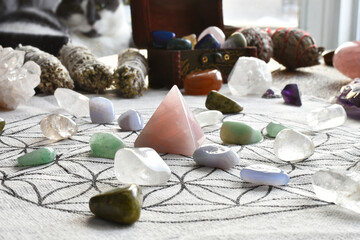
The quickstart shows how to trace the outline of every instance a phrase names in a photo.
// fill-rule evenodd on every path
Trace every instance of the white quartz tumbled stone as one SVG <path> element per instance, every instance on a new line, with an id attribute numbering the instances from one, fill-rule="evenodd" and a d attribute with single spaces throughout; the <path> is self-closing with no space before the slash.
<path id="1" fill-rule="evenodd" d="M 202 127 L 214 125 L 215 125 L 222 122 L 223 116 L 222 112 L 215 110 L 208 110 L 210 111 L 206 111 L 196 114 L 195 117 L 201 128 Z"/>
<path id="2" fill-rule="evenodd" d="M 67 117 L 63 115 L 59 114 L 51 114 L 46 117 L 41 121 L 40 126 L 41 130 L 45 136 L 49 139 L 54 140 L 60 140 L 69 138 L 74 135 L 77 131 L 78 129 L 77 125 L 74 121 Z"/>
<path id="3" fill-rule="evenodd" d="M 315 149 L 314 144 L 310 138 L 303 134 L 297 131 L 290 129 L 284 129 L 278 133 L 275 139 L 273 149 L 274 147 L 274 152 L 276 156 L 280 159 L 284 161 L 294 162 L 298 162 L 305 159 L 309 157 L 313 154 Z"/>
<path id="4" fill-rule="evenodd" d="M 360 214 L 360 174 L 356 172 L 347 171 L 343 170 L 321 170 L 312 175 L 312 182 L 315 194 L 321 200 L 334 203 L 338 205 L 356 212 Z"/>
<path id="5" fill-rule="evenodd" d="M 89 98 L 85 96 L 84 95 L 70 89 L 64 88 L 57 88 L 54 93 L 54 95 L 57 101 L 58 105 L 69 113 L 77 117 L 89 116 Z"/>
<path id="6" fill-rule="evenodd" d="M 347 118 L 347 115 L 345 110 L 344 107 L 338 104 L 334 104 L 329 106 L 321 108 L 318 108 L 310 112 L 307 116 L 307 121 L 312 130 L 316 131 L 325 129 L 334 128 L 343 124 L 344 124 Z"/>
<path id="7" fill-rule="evenodd" d="M 243 96 L 256 94 L 260 96 L 268 89 L 270 88 L 272 81 L 272 76 L 270 71 L 265 61 L 252 57 L 239 57 L 230 74 L 228 78 L 228 84 L 230 91 L 233 95 L 239 96 Z"/>
<path id="8" fill-rule="evenodd" d="M 171 171 L 167 164 L 163 160 L 160 156 L 154 149 L 150 148 L 122 148 L 116 152 L 115 156 L 115 160 L 114 169 L 116 178 L 122 183 L 132 184 L 133 183 L 140 185 L 156 185 L 165 184 L 169 180 L 171 175 Z"/>

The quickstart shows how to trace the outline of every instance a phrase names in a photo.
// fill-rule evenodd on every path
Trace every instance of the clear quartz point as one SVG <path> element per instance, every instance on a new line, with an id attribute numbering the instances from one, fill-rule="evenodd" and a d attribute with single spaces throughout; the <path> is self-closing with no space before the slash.
<path id="1" fill-rule="evenodd" d="M 54 95 L 58 103 L 58 105 L 69 113 L 77 117 L 89 116 L 89 98 L 77 92 L 70 89 L 64 88 L 57 88 L 54 93 Z"/>
<path id="2" fill-rule="evenodd" d="M 320 130 L 332 128 L 342 125 L 346 121 L 347 117 L 346 111 L 345 110 L 341 105 L 337 104 L 334 104 L 323 108 L 319 108 L 312 111 L 307 115 L 307 121 L 312 130 Z"/>
<path id="3" fill-rule="evenodd" d="M 41 121 L 40 126 L 41 130 L 45 136 L 46 137 L 51 140 L 60 140 L 69 138 L 75 134 L 77 132 L 78 128 L 75 122 L 69 118 L 63 115 L 59 114 L 51 114 L 46 117 Z"/>

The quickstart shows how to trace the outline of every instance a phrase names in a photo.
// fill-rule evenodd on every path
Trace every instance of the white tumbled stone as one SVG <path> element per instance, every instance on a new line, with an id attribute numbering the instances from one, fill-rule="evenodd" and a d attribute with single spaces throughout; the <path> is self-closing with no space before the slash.
<path id="1" fill-rule="evenodd" d="M 54 93 L 54 95 L 56 99 L 59 106 L 74 116 L 78 117 L 89 116 L 89 98 L 85 96 L 84 95 L 70 89 L 64 88 L 57 88 Z"/>
<path id="2" fill-rule="evenodd" d="M 67 117 L 63 115 L 59 114 L 51 114 L 46 117 L 41 121 L 40 126 L 41 130 L 46 138 L 53 140 L 60 140 L 69 138 L 74 135 L 77 131 L 78 129 L 77 125 L 74 121 Z"/>
<path id="3" fill-rule="evenodd" d="M 196 114 L 195 117 L 201 128 L 202 127 L 214 125 L 215 125 L 222 122 L 223 116 L 222 112 L 215 110 L 208 110 L 210 111 L 206 111 Z"/>
<path id="4" fill-rule="evenodd" d="M 311 129 L 315 131 L 333 128 L 340 126 L 345 123 L 346 119 L 347 119 L 347 115 L 345 110 L 344 107 L 338 104 L 334 104 L 329 106 L 321 108 L 318 108 L 310 112 L 307 116 L 307 122 Z"/>

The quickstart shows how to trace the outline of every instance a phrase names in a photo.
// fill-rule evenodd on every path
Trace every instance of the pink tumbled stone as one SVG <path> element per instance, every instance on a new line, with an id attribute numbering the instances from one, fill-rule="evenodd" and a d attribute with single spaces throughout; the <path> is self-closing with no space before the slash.
<path id="1" fill-rule="evenodd" d="M 225 35 L 223 31 L 218 27 L 214 26 L 211 26 L 207 28 L 199 35 L 198 40 L 199 41 L 208 34 L 213 34 L 214 38 L 215 37 L 217 41 L 218 40 L 221 45 L 225 42 Z"/>
<path id="2" fill-rule="evenodd" d="M 351 42 L 347 42 L 340 45 L 336 50 L 333 59 L 333 64 L 336 69 L 346 76 L 353 79 L 355 78 L 359 78 L 360 76 L 360 41 L 353 41 Z"/>
<path id="3" fill-rule="evenodd" d="M 147 123 L 135 142 L 135 147 L 150 147 L 160 153 L 164 153 L 181 154 L 191 156 L 198 147 L 202 144 L 205 139 L 204 133 L 186 103 L 181 93 L 176 85 L 174 85 L 150 119 Z"/>

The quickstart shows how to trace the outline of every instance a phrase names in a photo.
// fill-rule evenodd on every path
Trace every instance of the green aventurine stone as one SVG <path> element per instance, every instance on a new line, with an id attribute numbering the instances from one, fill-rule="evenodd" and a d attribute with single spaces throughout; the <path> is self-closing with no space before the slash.
<path id="1" fill-rule="evenodd" d="M 0 132 L 4 129 L 5 125 L 5 120 L 1 118 L 0 119 Z"/>
<path id="2" fill-rule="evenodd" d="M 111 191 L 100 194 L 92 197 L 89 202 L 89 206 L 91 211 L 95 216 L 108 220 L 113 221 L 124 224 L 131 224 L 135 222 L 139 219 L 141 211 L 143 196 L 141 190 L 138 185 L 134 184 L 126 186 L 122 188 L 118 188 Z"/>
<path id="3" fill-rule="evenodd" d="M 207 97 L 205 105 L 207 109 L 212 110 L 216 110 L 220 111 L 224 114 L 229 113 L 237 113 L 242 111 L 244 109 L 240 105 L 233 100 L 229 98 L 214 90 L 207 95 Z"/>
<path id="4" fill-rule="evenodd" d="M 54 149 L 47 147 L 45 148 L 41 148 L 21 156 L 17 158 L 18 164 L 20 166 L 33 166 L 37 165 L 46 164 L 53 161 L 54 160 L 56 156 L 56 152 Z"/>
<path id="5" fill-rule="evenodd" d="M 261 141 L 262 140 L 262 136 L 260 132 L 261 131 L 256 130 L 249 126 L 241 122 L 231 121 L 227 121 L 222 124 L 222 126 L 220 132 L 220 136 L 223 142 L 225 143 L 232 144 L 236 144 L 243 145 L 257 143 Z"/>
<path id="6" fill-rule="evenodd" d="M 267 133 L 267 135 L 270 137 L 275 138 L 280 131 L 286 128 L 288 128 L 279 123 L 271 122 L 267 125 L 266 129 Z"/>
<path id="7" fill-rule="evenodd" d="M 90 139 L 90 144 L 91 152 L 92 156 L 97 157 L 103 158 L 114 159 L 116 152 L 120 149 L 126 147 L 125 145 L 120 138 L 113 134 L 109 133 L 94 133 Z"/>

